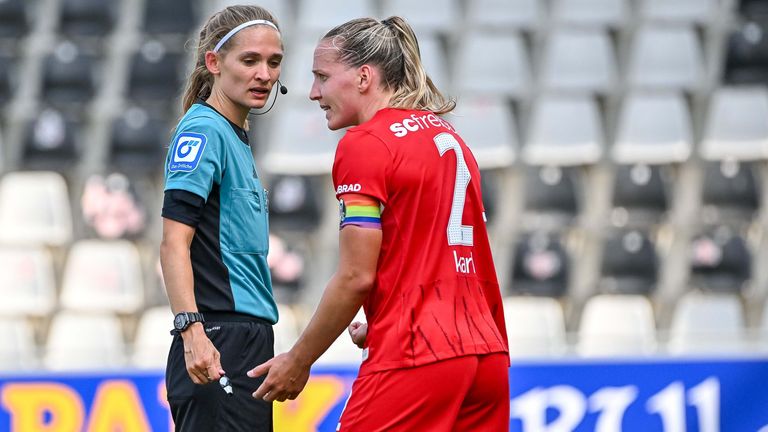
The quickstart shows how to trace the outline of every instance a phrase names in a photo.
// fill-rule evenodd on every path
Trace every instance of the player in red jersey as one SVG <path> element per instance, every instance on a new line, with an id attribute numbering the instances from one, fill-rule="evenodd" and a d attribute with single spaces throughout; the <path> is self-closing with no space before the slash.
<path id="1" fill-rule="evenodd" d="M 444 98 L 426 75 L 421 64 L 417 40 L 410 26 L 398 16 L 381 21 L 367 18 L 352 20 L 329 31 L 315 49 L 313 72 L 315 76 L 310 98 L 319 102 L 331 130 L 350 127 L 338 146 L 332 174 L 341 209 L 340 264 L 308 326 L 292 349 L 249 372 L 250 376 L 268 375 L 253 397 L 275 400 L 294 399 L 307 382 L 310 367 L 347 326 L 357 343 L 364 339 L 363 361 L 337 430 L 344 431 L 501 431 L 509 428 L 508 353 L 501 298 L 487 234 L 480 185 L 480 172 L 472 153 L 451 125 L 439 116 L 452 110 L 455 103 Z M 349 324 L 361 304 L 366 312 L 368 328 Z"/>

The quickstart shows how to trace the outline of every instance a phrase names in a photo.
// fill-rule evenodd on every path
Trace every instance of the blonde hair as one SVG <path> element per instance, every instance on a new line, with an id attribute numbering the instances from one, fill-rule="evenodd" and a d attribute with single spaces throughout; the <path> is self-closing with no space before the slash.
<path id="1" fill-rule="evenodd" d="M 211 16 L 200 31 L 196 51 L 196 62 L 193 70 L 188 78 L 182 99 L 182 113 L 186 112 L 198 99 L 206 99 L 210 96 L 214 80 L 212 75 L 208 70 L 205 63 L 205 53 L 214 49 L 217 43 L 232 29 L 243 23 L 254 20 L 266 20 L 272 22 L 279 30 L 279 26 L 274 16 L 264 8 L 253 5 L 234 5 L 226 8 Z M 225 54 L 231 44 L 231 39 L 220 48 L 219 53 Z"/>
<path id="2" fill-rule="evenodd" d="M 409 24 L 401 17 L 393 16 L 381 21 L 370 18 L 361 18 L 352 20 L 331 29 L 321 40 L 328 40 L 331 46 L 338 50 L 339 61 L 351 67 L 358 67 L 364 64 L 376 65 L 381 71 L 383 76 L 383 84 L 394 91 L 389 106 L 395 108 L 414 109 L 431 111 L 437 114 L 442 114 L 452 111 L 456 105 L 455 100 L 446 98 L 436 87 L 424 69 L 416 36 Z"/>

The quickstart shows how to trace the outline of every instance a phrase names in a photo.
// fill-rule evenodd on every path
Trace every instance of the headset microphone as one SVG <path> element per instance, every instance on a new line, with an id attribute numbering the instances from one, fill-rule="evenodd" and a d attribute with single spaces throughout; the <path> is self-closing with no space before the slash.
<path id="1" fill-rule="evenodd" d="M 275 92 L 275 96 L 274 96 L 273 100 L 268 109 L 262 112 L 258 113 L 251 111 L 248 113 L 251 115 L 261 115 L 265 114 L 270 111 L 273 107 L 276 101 L 278 96 L 277 92 Z M 288 93 L 288 88 L 283 85 L 282 84 L 278 78 L 277 82 L 279 93 L 284 95 Z"/>

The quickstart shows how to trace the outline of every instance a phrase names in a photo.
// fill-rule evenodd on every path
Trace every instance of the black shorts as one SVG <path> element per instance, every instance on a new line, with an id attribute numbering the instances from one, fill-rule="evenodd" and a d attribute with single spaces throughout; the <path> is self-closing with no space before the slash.
<path id="1" fill-rule="evenodd" d="M 169 405 L 177 431 L 191 432 L 210 431 L 256 431 L 273 432 L 272 403 L 254 399 L 251 395 L 263 381 L 264 377 L 253 379 L 246 376 L 247 371 L 274 357 L 274 336 L 272 327 L 268 322 L 249 318 L 237 317 L 233 320 L 220 316 L 210 319 L 208 314 L 203 314 L 207 317 L 204 325 L 206 333 L 221 355 L 221 365 L 232 384 L 234 394 L 229 397 L 216 381 L 203 386 L 194 384 L 188 374 L 184 357 L 183 340 L 180 335 L 174 335 L 170 350 L 166 372 L 166 385 Z"/>

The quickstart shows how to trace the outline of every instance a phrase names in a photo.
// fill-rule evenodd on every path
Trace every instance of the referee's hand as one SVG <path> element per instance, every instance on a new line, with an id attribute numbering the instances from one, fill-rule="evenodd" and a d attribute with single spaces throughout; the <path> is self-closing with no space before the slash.
<path id="1" fill-rule="evenodd" d="M 225 372 L 222 368 L 220 362 L 220 354 L 207 336 L 201 323 L 194 323 L 185 331 L 181 333 L 184 344 L 184 354 L 187 371 L 192 381 L 196 384 L 207 384 L 218 380 Z"/>

